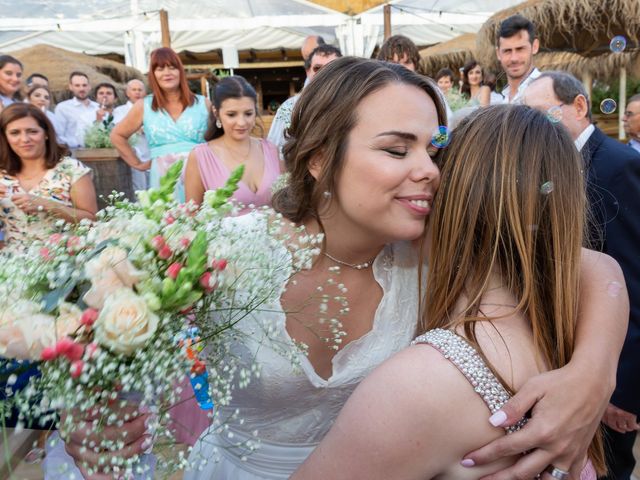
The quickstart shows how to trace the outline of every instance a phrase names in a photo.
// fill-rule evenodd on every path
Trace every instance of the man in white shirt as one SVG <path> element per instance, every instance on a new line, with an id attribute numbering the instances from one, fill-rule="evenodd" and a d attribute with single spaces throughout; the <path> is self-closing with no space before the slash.
<path id="1" fill-rule="evenodd" d="M 59 123 L 60 130 L 58 133 L 60 140 L 70 148 L 82 148 L 84 145 L 84 137 L 87 129 L 98 119 L 97 114 L 99 108 L 99 104 L 89 99 L 89 93 L 91 89 L 88 76 L 82 72 L 74 71 L 69 75 L 69 89 L 74 95 L 72 99 L 64 101 L 58 104 L 55 110 L 55 113 Z"/>
<path id="2" fill-rule="evenodd" d="M 126 104 L 116 107 L 113 111 L 113 119 L 115 125 L 124 119 L 135 103 L 143 98 L 146 94 L 146 89 L 144 83 L 136 79 L 128 81 L 125 93 L 128 99 Z M 136 151 L 138 157 L 142 162 L 146 162 L 150 160 L 150 156 L 148 144 L 144 135 L 144 131 L 141 129 L 136 134 L 135 141 L 133 147 Z M 131 167 L 132 177 L 132 182 L 134 191 L 145 190 L 148 188 L 149 174 L 149 170 L 142 171 Z"/>
<path id="3" fill-rule="evenodd" d="M 616 388 L 603 417 L 607 448 L 608 480 L 628 480 L 633 472 L 635 463 L 633 448 L 637 432 L 640 427 L 638 420 L 640 413 L 640 382 L 637 375 L 640 370 L 640 155 L 633 149 L 607 136 L 591 122 L 590 104 L 583 84 L 568 72 L 547 71 L 543 73 L 527 87 L 523 95 L 524 103 L 546 113 L 551 122 L 561 122 L 567 128 L 584 160 L 588 196 L 590 207 L 590 246 L 608 254 L 618 261 L 624 273 L 625 281 L 630 303 L 630 314 L 627 335 L 618 364 Z M 603 317 L 602 330 L 607 330 L 607 319 Z M 603 288 L 611 288 L 604 278 Z"/>
<path id="4" fill-rule="evenodd" d="M 630 138 L 629 145 L 640 153 L 640 94 L 636 94 L 629 99 L 627 105 L 626 109 L 623 113 L 622 119 L 623 121 L 623 125 L 626 135 Z"/>
<path id="5" fill-rule="evenodd" d="M 99 105 L 99 109 L 96 117 L 98 121 L 104 121 L 108 119 L 110 115 L 112 116 L 118 98 L 115 86 L 112 83 L 104 82 L 96 86 L 95 91 L 95 97 L 96 101 Z"/>
<path id="6" fill-rule="evenodd" d="M 539 50 L 539 41 L 536 37 L 535 27 L 531 21 L 520 15 L 514 15 L 504 20 L 500 25 L 496 49 L 496 54 L 506 74 L 508 82 L 507 86 L 503 89 L 502 94 L 507 103 L 518 101 L 529 84 L 540 75 L 540 71 L 534 66 L 533 57 Z"/>
<path id="7" fill-rule="evenodd" d="M 282 157 L 282 149 L 286 141 L 284 134 L 291 124 L 291 116 L 294 107 L 301 94 L 297 94 L 287 100 L 281 105 L 276 113 L 271 125 L 267 138 L 272 143 L 277 146 L 280 154 Z M 307 77 L 307 82 L 311 81 L 323 66 L 342 56 L 340 50 L 332 45 L 322 44 L 315 48 L 305 62 L 305 69 Z"/>

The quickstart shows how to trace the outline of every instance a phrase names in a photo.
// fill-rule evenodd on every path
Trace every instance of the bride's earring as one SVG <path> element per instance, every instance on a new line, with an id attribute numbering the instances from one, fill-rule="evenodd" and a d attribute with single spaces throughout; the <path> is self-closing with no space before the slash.
<path id="1" fill-rule="evenodd" d="M 326 190 L 323 192 L 323 196 L 327 199 L 331 198 L 332 195 L 330 191 Z"/>
<path id="2" fill-rule="evenodd" d="M 216 127 L 220 129 L 222 128 L 222 124 L 221 124 L 220 120 L 216 120 Z"/>

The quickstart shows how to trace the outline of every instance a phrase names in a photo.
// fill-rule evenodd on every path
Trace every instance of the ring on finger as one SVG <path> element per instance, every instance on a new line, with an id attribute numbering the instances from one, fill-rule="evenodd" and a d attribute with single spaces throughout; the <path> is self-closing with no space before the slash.
<path id="1" fill-rule="evenodd" d="M 559 468 L 558 468 L 551 464 L 546 468 L 545 472 L 546 472 L 553 478 L 559 480 L 568 480 L 570 475 L 569 471 L 563 470 Z"/>

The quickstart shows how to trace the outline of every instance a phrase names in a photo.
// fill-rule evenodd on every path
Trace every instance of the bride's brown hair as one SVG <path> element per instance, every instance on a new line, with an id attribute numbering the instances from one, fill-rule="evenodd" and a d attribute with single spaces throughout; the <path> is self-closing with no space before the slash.
<path id="1" fill-rule="evenodd" d="M 273 208 L 293 222 L 299 223 L 310 217 L 318 217 L 318 210 L 323 198 L 323 192 L 335 192 L 334 183 L 342 167 L 349 134 L 357 122 L 357 107 L 364 98 L 392 83 L 412 85 L 424 91 L 435 103 L 439 125 L 446 125 L 446 112 L 440 95 L 433 81 L 396 64 L 353 57 L 344 57 L 335 60 L 325 66 L 304 89 L 292 112 L 291 124 L 286 133 L 287 141 L 283 149 L 286 172 L 290 175 L 287 186 L 275 193 L 272 199 Z M 324 167 L 317 181 L 309 171 L 309 162 L 319 158 Z"/>
<path id="2" fill-rule="evenodd" d="M 567 364 L 573 354 L 578 310 L 581 249 L 585 235 L 586 199 L 582 160 L 564 127 L 548 120 L 544 114 L 528 107 L 503 105 L 482 109 L 463 121 L 452 134 L 452 140 L 442 159 L 440 187 L 436 197 L 430 222 L 433 238 L 429 258 L 429 275 L 426 300 L 426 314 L 419 325 L 422 332 L 436 328 L 455 329 L 461 327 L 470 343 L 481 353 L 475 334 L 475 322 L 491 320 L 480 313 L 480 303 L 488 289 L 491 275 L 498 272 L 504 286 L 516 297 L 517 309 L 530 321 L 536 353 L 548 368 L 557 369 Z M 601 437 L 598 433 L 587 451 L 599 475 L 605 470 Z M 469 299 L 461 314 L 453 312 L 460 297 Z M 508 384 L 492 369 L 507 388 Z"/>

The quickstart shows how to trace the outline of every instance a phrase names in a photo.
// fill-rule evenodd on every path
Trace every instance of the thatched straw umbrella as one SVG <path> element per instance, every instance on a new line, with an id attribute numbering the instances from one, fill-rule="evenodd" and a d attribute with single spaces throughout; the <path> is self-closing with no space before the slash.
<path id="1" fill-rule="evenodd" d="M 456 70 L 467 62 L 475 57 L 476 38 L 476 34 L 472 33 L 467 33 L 424 49 L 420 51 L 422 71 L 433 78 L 441 68 L 449 68 Z"/>
<path id="2" fill-rule="evenodd" d="M 541 46 L 545 51 L 559 51 L 576 53 L 586 57 L 596 56 L 609 52 L 609 42 L 615 35 L 623 35 L 631 42 L 637 44 L 640 38 L 640 2 L 633 0 L 531 0 L 496 13 L 485 23 L 478 33 L 478 52 L 484 56 L 482 62 L 495 62 L 494 50 L 500 23 L 509 16 L 519 14 L 531 20 L 536 26 Z"/>
<path id="3" fill-rule="evenodd" d="M 32 73 L 37 72 L 46 75 L 49 79 L 49 83 L 54 99 L 58 102 L 71 97 L 67 89 L 69 74 L 73 71 L 80 71 L 88 75 L 91 85 L 95 86 L 99 83 L 104 82 L 112 83 L 121 93 L 124 89 L 126 82 L 132 79 L 144 80 L 144 76 L 137 70 L 114 61 L 88 55 L 73 52 L 47 45 L 40 44 L 32 47 L 12 52 L 11 55 L 19 59 L 24 64 L 24 78 L 28 77 Z"/>
<path id="4" fill-rule="evenodd" d="M 531 20 L 536 26 L 542 51 L 575 53 L 585 57 L 593 57 L 592 69 L 581 70 L 583 81 L 590 93 L 593 75 L 610 73 L 610 69 L 618 68 L 620 79 L 620 95 L 619 108 L 622 112 L 626 106 L 625 96 L 627 67 L 638 70 L 638 44 L 640 40 L 640 0 L 530 0 L 523 3 L 496 13 L 485 23 L 478 33 L 477 48 L 481 63 L 488 65 L 496 65 L 495 48 L 500 23 L 509 16 L 519 14 Z M 619 34 L 627 38 L 628 46 L 625 54 L 612 54 L 609 49 L 610 40 Z M 624 132 L 620 121 L 620 137 L 624 138 Z"/>

